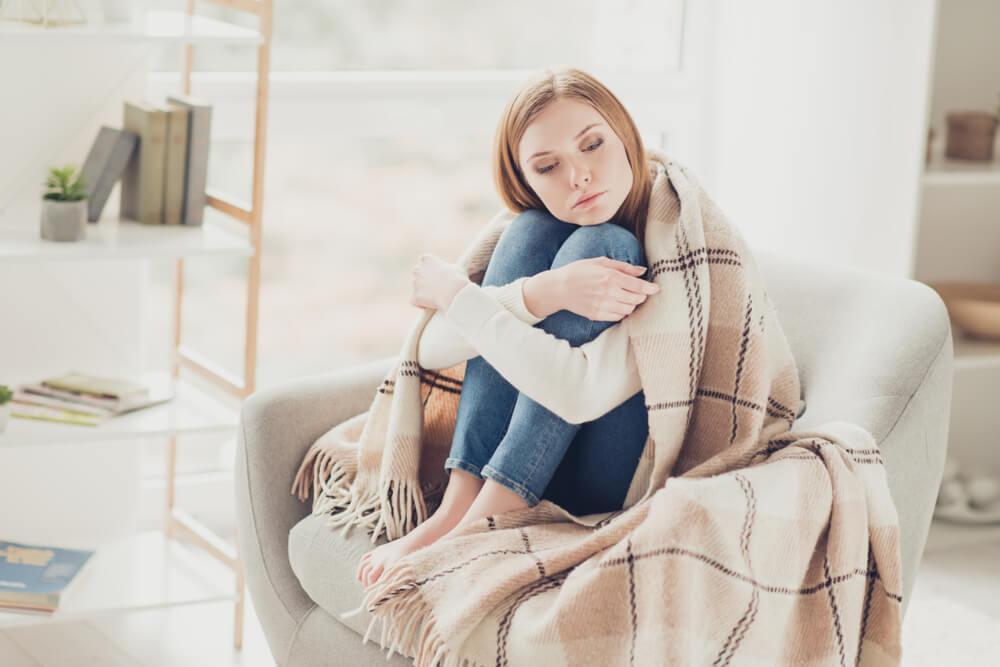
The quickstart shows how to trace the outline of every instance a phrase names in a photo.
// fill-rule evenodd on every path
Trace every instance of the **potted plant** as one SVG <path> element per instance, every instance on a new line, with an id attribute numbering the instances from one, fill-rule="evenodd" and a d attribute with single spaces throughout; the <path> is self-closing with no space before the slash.
<path id="1" fill-rule="evenodd" d="M 43 198 L 41 214 L 41 237 L 46 240 L 59 241 L 79 241 L 85 237 L 87 212 L 87 194 L 82 176 L 72 164 L 64 167 L 55 167 L 50 169 L 45 185 L 48 189 Z"/>
<path id="2" fill-rule="evenodd" d="M 11 412 L 12 406 L 10 402 L 13 395 L 10 389 L 4 385 L 0 385 L 0 433 L 4 432 Z"/>
<path id="3" fill-rule="evenodd" d="M 995 112 L 970 111 L 946 113 L 947 128 L 946 157 L 960 159 L 982 161 L 989 161 L 993 159 L 995 135 L 998 123 L 1000 123 L 1000 105 Z"/>

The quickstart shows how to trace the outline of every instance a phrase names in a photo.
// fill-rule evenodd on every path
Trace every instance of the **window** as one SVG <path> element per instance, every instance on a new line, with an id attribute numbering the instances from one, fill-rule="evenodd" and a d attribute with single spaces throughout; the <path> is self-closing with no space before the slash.
<path id="1" fill-rule="evenodd" d="M 410 270 L 422 251 L 454 262 L 482 226 L 501 206 L 490 176 L 490 148 L 499 114 L 518 82 L 531 70 L 553 63 L 573 64 L 593 72 L 618 95 L 634 115 L 648 145 L 660 146 L 682 116 L 686 86 L 681 65 L 683 2 L 574 3 L 422 3 L 297 0 L 276 3 L 268 134 L 257 386 L 394 355 L 420 310 L 409 304 Z M 252 162 L 254 49 L 196 48 L 194 93 L 215 103 L 208 184 L 249 201 Z M 186 262 L 184 340 L 234 374 L 242 374 L 242 327 L 245 299 L 244 262 L 220 271 L 219 263 Z M 178 54 L 164 54 L 160 73 L 150 76 L 150 95 L 176 90 Z M 166 299 L 170 293 L 170 267 L 163 267 L 155 282 Z M 208 6 L 201 11 L 233 19 L 227 10 Z M 169 322 L 155 326 L 166 346 Z M 153 1 L 154 8 L 180 8 L 179 3 Z"/>

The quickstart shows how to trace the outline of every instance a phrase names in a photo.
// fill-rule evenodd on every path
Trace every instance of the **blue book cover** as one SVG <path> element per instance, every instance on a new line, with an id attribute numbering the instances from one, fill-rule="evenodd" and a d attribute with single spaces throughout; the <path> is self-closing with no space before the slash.
<path id="1" fill-rule="evenodd" d="M 39 609 L 55 609 L 58 605 L 60 595 L 79 572 L 94 552 L 89 550 L 78 550 L 36 545 L 30 545 L 0 540 L 0 606 L 22 606 Z"/>

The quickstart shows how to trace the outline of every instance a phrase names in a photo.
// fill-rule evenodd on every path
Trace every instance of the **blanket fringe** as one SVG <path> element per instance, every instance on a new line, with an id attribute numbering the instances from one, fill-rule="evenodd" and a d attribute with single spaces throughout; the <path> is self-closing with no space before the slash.
<path id="1" fill-rule="evenodd" d="M 311 491 L 313 498 L 313 514 L 319 514 L 328 510 L 330 505 L 342 503 L 348 495 L 348 491 L 357 474 L 357 453 L 353 449 L 341 447 L 327 449 L 322 447 L 313 446 L 307 452 L 294 478 L 291 493 L 297 496 L 301 502 L 306 502 Z"/>
<path id="2" fill-rule="evenodd" d="M 376 528 L 376 532 L 383 528 L 389 541 L 403 537 L 424 521 L 428 515 L 422 489 L 419 480 L 405 480 L 391 479 L 383 481 L 380 487 L 380 496 L 382 503 L 382 509 L 380 518 Z"/>
<path id="3" fill-rule="evenodd" d="M 396 653 L 413 658 L 416 667 L 432 667 L 445 660 L 445 665 L 459 665 L 458 656 L 446 656 L 447 646 L 439 632 L 431 609 L 416 586 L 414 572 L 405 559 L 401 559 L 382 575 L 375 585 L 366 591 L 364 599 L 359 609 L 346 612 L 341 617 L 352 615 L 364 608 L 374 616 L 363 638 L 365 643 L 377 621 L 382 621 L 381 648 L 388 649 L 387 659 Z"/>
<path id="4" fill-rule="evenodd" d="M 372 543 L 376 542 L 378 534 L 377 529 L 377 523 L 380 519 L 380 499 L 376 493 L 370 492 L 360 497 L 359 485 L 353 485 L 350 489 L 349 493 L 338 506 L 343 505 L 345 509 L 330 516 L 327 525 L 331 527 L 344 526 L 340 536 L 346 537 L 353 526 L 360 526 L 370 530 L 376 530 L 372 535 Z"/>

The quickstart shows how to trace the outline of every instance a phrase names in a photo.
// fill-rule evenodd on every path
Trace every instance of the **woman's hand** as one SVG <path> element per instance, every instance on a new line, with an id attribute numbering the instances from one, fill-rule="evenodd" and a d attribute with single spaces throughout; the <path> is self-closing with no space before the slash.
<path id="1" fill-rule="evenodd" d="M 562 295 L 557 299 L 562 308 L 595 321 L 619 321 L 631 313 L 650 295 L 659 292 L 659 286 L 639 277 L 647 268 L 601 256 L 573 261 L 552 271 L 559 275 Z"/>
<path id="2" fill-rule="evenodd" d="M 421 255 L 418 261 L 411 270 L 412 280 L 412 291 L 410 303 L 415 306 L 442 310 L 446 310 L 451 304 L 456 294 L 465 286 L 471 282 L 464 270 L 457 265 L 446 262 L 430 254 L 426 253 Z"/>

